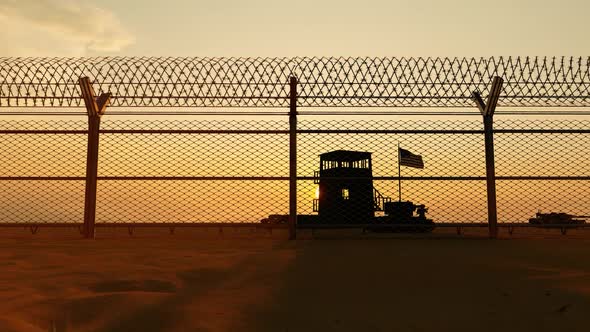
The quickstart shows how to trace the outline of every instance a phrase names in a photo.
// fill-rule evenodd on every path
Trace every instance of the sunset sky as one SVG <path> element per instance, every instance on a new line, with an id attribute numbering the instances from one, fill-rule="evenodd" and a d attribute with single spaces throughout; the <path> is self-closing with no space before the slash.
<path id="1" fill-rule="evenodd" d="M 590 44 L 586 42 L 590 28 L 587 18 L 590 8 L 590 2 L 585 0 L 510 0 L 488 1 L 458 0 L 443 1 L 433 0 L 367 0 L 363 1 L 321 0 L 278 1 L 274 0 L 161 1 L 151 0 L 0 0 L 0 56 L 100 56 L 104 55 L 169 56 L 350 56 L 479 56 L 506 55 L 585 55 L 590 53 Z"/>
<path id="2" fill-rule="evenodd" d="M 438 57 L 543 56 L 587 56 L 590 52 L 588 39 L 590 4 L 588 0 L 540 1 L 430 1 L 370 0 L 363 1 L 309 0 L 292 1 L 262 0 L 241 1 L 67 0 L 0 0 L 0 57 L 35 56 L 81 57 L 86 56 L 289 57 L 301 56 Z M 287 141 L 265 137 L 225 137 L 217 141 L 210 137 L 172 138 L 118 137 L 101 139 L 100 175 L 151 175 L 161 175 L 167 172 L 178 175 L 244 175 L 283 176 L 287 174 Z M 286 213 L 287 189 L 286 182 L 253 185 L 243 182 L 223 184 L 186 182 L 179 186 L 167 182 L 124 185 L 107 181 L 99 190 L 113 212 L 98 211 L 99 221 L 150 220 L 148 215 L 185 221 L 222 218 L 210 211 L 232 217 L 253 220 L 271 213 Z M 317 165 L 317 155 L 331 149 L 345 148 L 374 152 L 374 176 L 396 176 L 394 159 L 397 143 L 406 139 L 403 146 L 425 156 L 427 167 L 423 173 L 408 172 L 404 175 L 459 175 L 482 176 L 484 172 L 482 140 L 464 141 L 459 136 L 442 139 L 390 136 L 386 139 L 340 137 L 322 140 L 313 136 L 300 144 L 299 176 L 311 176 Z M 33 139 L 4 135 L 6 160 L 12 160 L 0 168 L 1 176 L 54 175 L 67 169 L 69 176 L 84 176 L 85 137 L 66 140 L 59 137 Z M 570 211 L 585 213 L 589 208 L 584 196 L 586 182 L 549 187 L 539 185 L 511 184 L 498 185 L 501 221 L 524 220 L 538 209 L 556 209 L 567 204 Z M 578 151 L 561 151 L 557 158 L 552 145 L 544 145 L 541 138 L 531 139 L 527 147 L 521 141 L 499 138 L 497 142 L 497 175 L 520 175 L 525 165 L 529 175 L 564 174 L 587 174 L 587 164 L 571 163 Z M 485 219 L 485 192 L 482 181 L 473 184 L 425 183 L 404 187 L 409 196 L 432 207 L 431 214 L 435 219 L 470 221 Z M 12 218 L 22 212 L 16 199 L 33 197 L 38 209 L 18 220 L 73 220 L 81 210 L 84 190 L 80 183 L 70 182 L 68 190 L 54 189 L 66 194 L 55 196 L 41 195 L 38 186 L 23 182 L 18 185 L 4 181 L 0 186 L 9 186 L 15 195 L 0 196 L 0 205 L 13 207 L 14 212 L 4 213 Z M 310 181 L 299 188 L 300 212 L 309 213 L 316 187 Z M 564 136 L 556 140 L 560 145 L 588 149 L 586 140 Z M 397 192 L 394 181 L 377 185 L 390 196 Z M 564 188 L 572 194 L 559 200 L 552 194 Z M 474 104 L 472 120 L 480 127 L 481 120 Z M 72 205 L 69 209 L 45 209 L 59 204 Z M 57 154 L 45 147 L 63 145 Z M 180 192 L 180 198 L 170 198 L 168 192 Z M 149 204 L 137 204 L 146 198 L 154 200 Z M 532 200 L 514 201 L 516 195 Z M 227 144 L 237 150 L 228 155 Z M 202 207 L 195 209 L 195 196 Z M 362 119 L 350 116 L 343 121 Z M 441 115 L 437 120 L 451 120 Z M 512 154 L 515 144 L 521 147 Z M 423 123 L 409 124 L 419 128 Z M 182 209 L 176 205 L 186 201 Z M 244 197 L 256 202 L 251 205 Z M 39 202 L 50 198 L 57 201 Z M 240 206 L 250 206 L 248 212 Z"/>
<path id="3" fill-rule="evenodd" d="M 256 331 L 590 331 L 590 165 L 590 0 L 0 0 L 0 332 L 61 331 Z M 408 164 L 400 148 L 416 154 Z"/>

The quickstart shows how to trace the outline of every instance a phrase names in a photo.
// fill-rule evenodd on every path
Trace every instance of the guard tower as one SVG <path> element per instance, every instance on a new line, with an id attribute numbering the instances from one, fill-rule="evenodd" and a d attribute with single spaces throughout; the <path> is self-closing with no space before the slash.
<path id="1" fill-rule="evenodd" d="M 362 224 L 371 222 L 374 217 L 375 204 L 372 174 L 371 152 L 337 150 L 329 152 L 320 155 L 320 170 L 314 173 L 315 183 L 319 183 L 319 197 L 314 202 L 314 211 L 317 212 L 321 223 L 333 223 L 338 224 L 349 223 Z"/>

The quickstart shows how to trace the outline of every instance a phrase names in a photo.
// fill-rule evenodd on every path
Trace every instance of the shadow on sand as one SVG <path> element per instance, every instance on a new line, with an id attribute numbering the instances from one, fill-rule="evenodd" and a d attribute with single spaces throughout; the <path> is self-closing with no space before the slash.
<path id="1" fill-rule="evenodd" d="M 588 241 L 549 241 L 537 240 L 491 241 L 484 239 L 469 241 L 462 239 L 425 239 L 405 240 L 383 239 L 342 239 L 338 241 L 311 240 L 299 242 L 296 259 L 283 277 L 284 283 L 273 300 L 249 315 L 249 331 L 523 331 L 585 331 L 587 327 L 586 313 L 590 311 L 590 265 L 585 258 L 590 252 Z"/>

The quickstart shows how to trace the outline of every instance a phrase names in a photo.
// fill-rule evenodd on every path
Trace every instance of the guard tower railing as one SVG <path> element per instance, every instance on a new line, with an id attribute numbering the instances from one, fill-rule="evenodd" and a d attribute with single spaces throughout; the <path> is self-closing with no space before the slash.
<path id="1" fill-rule="evenodd" d="M 391 198 L 383 195 L 375 188 L 374 189 L 374 207 L 375 211 L 383 211 L 384 207 L 384 203 L 386 203 L 391 202 Z"/>

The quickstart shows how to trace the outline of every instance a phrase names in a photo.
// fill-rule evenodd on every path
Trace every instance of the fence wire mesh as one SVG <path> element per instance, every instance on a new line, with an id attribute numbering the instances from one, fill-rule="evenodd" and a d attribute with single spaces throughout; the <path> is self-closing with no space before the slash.
<path id="1" fill-rule="evenodd" d="M 288 210 L 288 138 L 286 121 L 178 121 L 174 122 L 132 121 L 115 121 L 104 123 L 100 144 L 99 178 L 98 197 L 107 197 L 109 204 L 99 206 L 97 212 L 97 222 L 256 222 L 273 213 L 287 214 Z"/>
<path id="2" fill-rule="evenodd" d="M 105 117 L 101 126 L 97 202 L 97 223 L 205 222 L 259 222 L 271 215 L 286 216 L 289 210 L 289 125 L 287 119 L 275 121 L 194 121 L 114 120 Z M 349 214 L 369 207 L 376 216 L 383 216 L 385 199 L 398 200 L 400 174 L 402 199 L 424 205 L 428 210 L 425 216 L 437 223 L 459 222 L 480 223 L 487 221 L 484 140 L 481 120 L 447 121 L 388 120 L 381 121 L 300 119 L 298 126 L 297 208 L 303 222 L 307 215 L 315 216 L 314 201 L 327 192 L 318 193 L 317 172 L 320 168 L 320 155 L 337 150 L 371 152 L 371 173 L 342 173 L 338 175 L 348 191 L 330 192 L 339 200 L 348 200 L 353 212 L 343 209 L 334 213 L 344 221 L 351 219 Z M 499 222 L 526 222 L 538 211 L 589 215 L 590 166 L 584 157 L 590 152 L 590 121 L 544 120 L 540 121 L 498 120 L 495 125 L 495 149 Z M 6 121 L 0 121 L 0 183 L 0 223 L 61 222 L 83 222 L 87 128 L 86 121 Z M 423 158 L 424 169 L 402 166 L 398 175 L 398 145 Z M 368 181 L 369 201 L 356 198 L 355 189 L 359 182 Z M 341 168 L 363 168 L 362 159 L 345 157 Z M 284 218 L 278 217 L 275 222 L 285 222 Z"/>
<path id="3" fill-rule="evenodd" d="M 590 188 L 590 165 L 585 157 L 590 151 L 590 122 L 581 120 L 575 121 L 555 120 L 553 121 L 497 121 L 496 126 L 495 142 L 498 203 L 498 221 L 503 222 L 524 222 L 536 212 L 563 212 L 575 215 L 590 215 L 590 204 L 587 199 Z"/>

